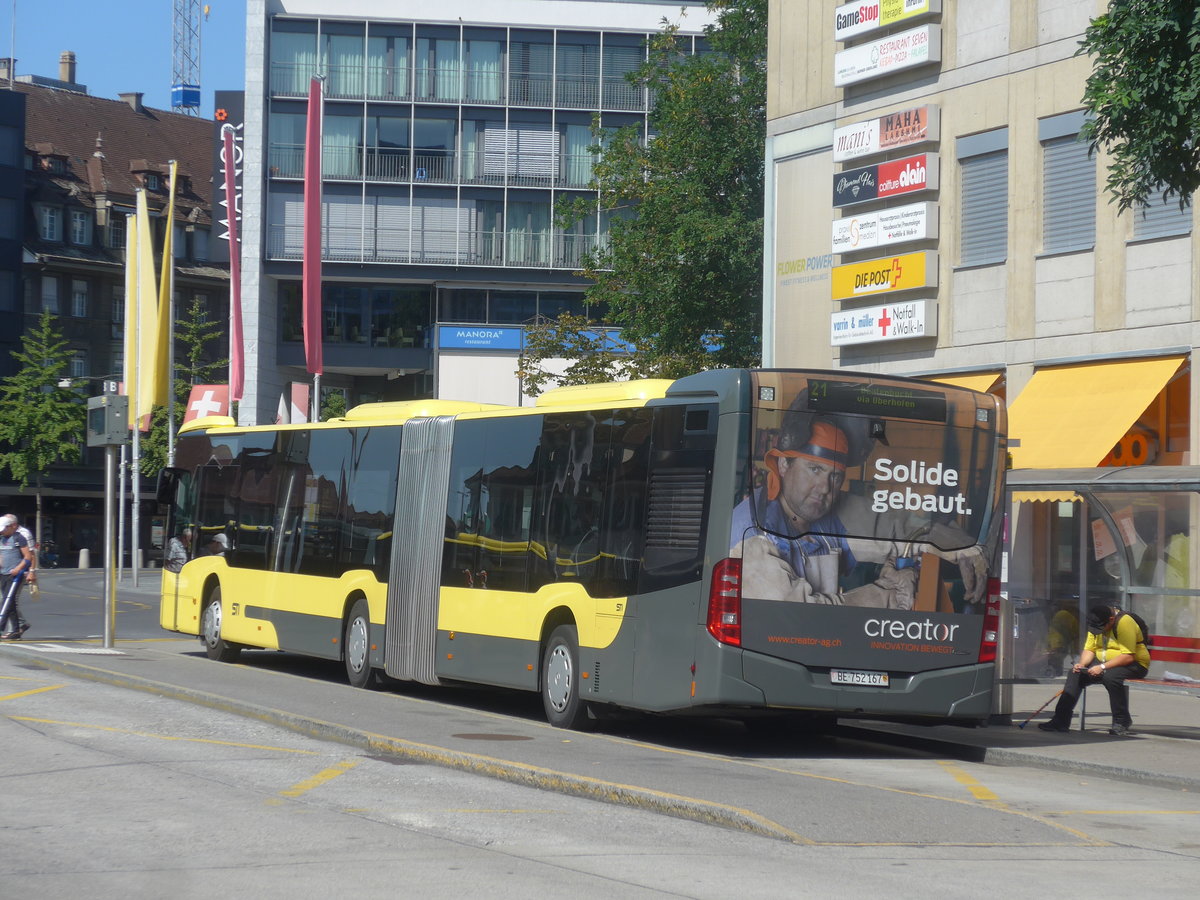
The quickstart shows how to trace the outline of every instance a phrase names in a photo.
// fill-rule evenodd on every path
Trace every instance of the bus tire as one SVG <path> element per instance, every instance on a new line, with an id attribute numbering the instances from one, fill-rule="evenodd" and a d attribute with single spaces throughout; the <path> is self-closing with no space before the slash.
<path id="1" fill-rule="evenodd" d="M 343 658 L 349 685 L 358 688 L 372 689 L 378 684 L 374 669 L 370 666 L 370 630 L 369 607 L 366 599 L 360 597 L 354 603 L 344 625 L 343 640 Z"/>
<path id="2" fill-rule="evenodd" d="M 577 630 L 573 624 L 564 624 L 555 628 L 545 646 L 542 665 L 541 692 L 547 720 L 555 727 L 578 730 L 584 730 L 590 721 L 586 702 L 580 699 L 579 682 L 580 678 Z"/>
<path id="3" fill-rule="evenodd" d="M 222 662 L 235 662 L 240 654 L 241 646 L 225 641 L 221 636 L 222 609 L 221 602 L 221 589 L 218 585 L 213 590 L 205 604 L 201 617 L 200 638 L 210 659 Z"/>

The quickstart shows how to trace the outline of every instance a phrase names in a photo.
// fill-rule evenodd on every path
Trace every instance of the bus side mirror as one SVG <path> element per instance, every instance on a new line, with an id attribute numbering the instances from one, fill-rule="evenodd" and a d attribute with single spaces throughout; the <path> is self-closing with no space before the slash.
<path id="1" fill-rule="evenodd" d="M 164 468 L 159 471 L 156 489 L 156 499 L 158 504 L 168 506 L 174 501 L 177 487 L 185 470 L 174 468 Z"/>

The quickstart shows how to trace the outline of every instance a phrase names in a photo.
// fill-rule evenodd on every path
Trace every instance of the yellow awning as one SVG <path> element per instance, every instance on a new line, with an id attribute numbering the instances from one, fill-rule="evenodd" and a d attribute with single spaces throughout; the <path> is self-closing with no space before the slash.
<path id="1" fill-rule="evenodd" d="M 1139 418 L 1179 368 L 1184 356 L 1066 366 L 1038 370 L 1010 406 L 1008 416 L 1009 436 L 1020 443 L 1010 447 L 1014 468 L 1083 468 L 1096 466 Z"/>
<path id="2" fill-rule="evenodd" d="M 929 380 L 953 386 L 965 388 L 981 392 L 989 392 L 999 380 L 1001 376 L 997 371 L 989 373 L 976 373 L 968 374 L 931 376 Z"/>

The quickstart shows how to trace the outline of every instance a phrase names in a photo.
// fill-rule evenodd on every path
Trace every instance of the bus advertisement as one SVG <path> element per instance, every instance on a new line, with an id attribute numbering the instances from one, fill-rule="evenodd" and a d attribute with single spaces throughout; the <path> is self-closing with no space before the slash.
<path id="1" fill-rule="evenodd" d="M 231 419 L 210 417 L 181 428 L 174 466 L 160 477 L 159 500 L 169 507 L 160 622 L 165 629 L 199 636 L 211 659 L 231 661 L 245 649 L 281 650 L 342 661 L 351 685 L 372 686 L 384 680 L 491 685 L 540 693 L 550 723 L 579 729 L 609 709 L 751 718 L 780 714 L 981 722 L 991 713 L 999 603 L 997 564 L 1006 451 L 1006 410 L 992 395 L 930 382 L 864 373 L 781 370 L 718 370 L 680 378 L 552 389 L 524 408 L 436 400 L 365 404 L 328 423 L 240 428 Z"/>

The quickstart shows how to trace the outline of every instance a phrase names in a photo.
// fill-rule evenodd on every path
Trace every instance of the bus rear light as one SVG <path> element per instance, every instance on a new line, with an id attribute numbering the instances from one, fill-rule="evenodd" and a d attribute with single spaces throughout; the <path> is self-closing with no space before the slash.
<path id="1" fill-rule="evenodd" d="M 719 642 L 734 646 L 741 646 L 741 575 L 742 563 L 740 559 L 727 558 L 718 562 L 713 568 L 709 599 L 707 621 L 707 629 Z"/>
<path id="2" fill-rule="evenodd" d="M 979 662 L 995 662 L 997 653 L 997 642 L 1000 625 L 1000 579 L 991 577 L 988 581 L 987 598 L 979 654 Z"/>

